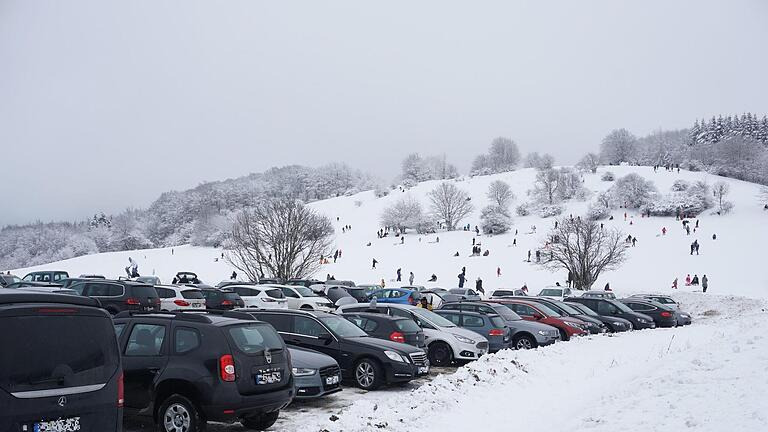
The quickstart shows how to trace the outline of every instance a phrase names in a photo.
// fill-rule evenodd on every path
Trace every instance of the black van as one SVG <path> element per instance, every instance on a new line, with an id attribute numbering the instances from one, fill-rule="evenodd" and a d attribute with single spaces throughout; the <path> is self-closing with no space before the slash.
<path id="1" fill-rule="evenodd" d="M 78 294 L 99 300 L 103 308 L 113 315 L 123 311 L 160 311 L 161 300 L 155 288 L 151 285 L 131 281 L 111 280 L 100 280 L 92 279 L 87 281 L 76 283 L 70 286 L 70 289 L 75 290 Z"/>
<path id="2" fill-rule="evenodd" d="M 111 318 L 94 299 L 70 295 L 27 292 L 16 290 L 0 289 L 0 346 L 2 350 L 0 357 L 0 431 L 75 431 L 88 432 L 121 431 L 123 412 L 123 378 L 120 358 Z"/>

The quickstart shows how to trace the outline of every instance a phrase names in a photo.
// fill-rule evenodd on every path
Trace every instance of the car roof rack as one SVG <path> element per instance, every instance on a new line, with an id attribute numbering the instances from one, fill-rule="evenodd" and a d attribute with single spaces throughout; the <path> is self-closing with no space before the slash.
<path id="1" fill-rule="evenodd" d="M 230 318 L 254 321 L 257 319 L 250 314 L 250 313 L 242 311 L 217 310 L 216 310 L 207 310 L 199 312 L 201 313 L 203 312 L 212 315 L 220 316 Z"/>

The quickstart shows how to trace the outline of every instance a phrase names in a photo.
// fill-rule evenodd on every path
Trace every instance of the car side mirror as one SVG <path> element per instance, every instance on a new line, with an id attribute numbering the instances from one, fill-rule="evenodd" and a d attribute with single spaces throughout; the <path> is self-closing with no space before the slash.
<path id="1" fill-rule="evenodd" d="M 318 339 L 324 343 L 324 345 L 328 345 L 333 341 L 333 337 L 328 333 L 324 333 L 320 335 L 319 335 Z"/>

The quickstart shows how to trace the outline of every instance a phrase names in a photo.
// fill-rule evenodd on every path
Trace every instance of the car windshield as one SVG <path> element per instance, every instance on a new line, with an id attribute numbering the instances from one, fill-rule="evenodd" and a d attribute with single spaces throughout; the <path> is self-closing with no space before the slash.
<path id="1" fill-rule="evenodd" d="M 335 316 L 323 317 L 319 320 L 324 324 L 336 335 L 343 338 L 368 336 L 362 329 L 361 329 L 346 319 Z"/>
<path id="2" fill-rule="evenodd" d="M 443 317 L 435 313 L 425 309 L 419 308 L 414 308 L 409 310 L 418 317 L 426 320 L 437 326 L 442 327 L 457 327 L 454 323 Z"/>
<path id="3" fill-rule="evenodd" d="M 265 350 L 282 349 L 283 345 L 282 340 L 275 330 L 270 325 L 260 324 L 251 324 L 242 326 L 230 327 L 229 332 L 232 339 L 239 350 L 247 354 L 258 353 Z"/>
<path id="4" fill-rule="evenodd" d="M 318 297 L 318 296 L 315 292 L 308 288 L 303 286 L 296 286 L 292 288 L 297 292 L 298 292 L 301 297 Z"/>
<path id="5" fill-rule="evenodd" d="M 582 312 L 569 305 L 565 303 L 556 303 L 556 306 L 560 308 L 569 314 L 583 314 Z"/>
<path id="6" fill-rule="evenodd" d="M 492 295 L 495 296 L 514 296 L 514 292 L 513 291 L 505 290 L 495 290 Z"/>
<path id="7" fill-rule="evenodd" d="M 502 306 L 503 307 L 493 307 L 495 313 L 501 316 L 504 320 L 509 321 L 517 321 L 523 319 L 519 315 L 510 309 Z"/>
<path id="8" fill-rule="evenodd" d="M 591 316 L 599 316 L 597 313 L 588 307 L 584 305 L 578 304 L 569 304 L 569 306 L 570 306 L 584 314 Z"/>
<path id="9" fill-rule="evenodd" d="M 617 301 L 610 301 L 611 305 L 612 304 L 616 307 L 623 312 L 628 313 L 634 313 L 634 311 L 626 305 L 624 303 Z"/>
<path id="10" fill-rule="evenodd" d="M 560 289 L 544 289 L 538 294 L 541 296 L 562 296 L 562 290 Z"/>
<path id="11" fill-rule="evenodd" d="M 346 291 L 353 297 L 359 301 L 362 300 L 366 300 L 367 298 L 366 290 L 365 289 L 357 288 L 347 288 Z"/>
<path id="12" fill-rule="evenodd" d="M 536 303 L 535 306 L 539 309 L 545 314 L 552 317 L 560 317 L 561 315 L 560 313 L 549 307 L 541 303 Z"/>
<path id="13" fill-rule="evenodd" d="M 0 356 L 0 387 L 9 392 L 30 391 L 66 387 L 73 387 L 102 384 L 108 381 L 118 368 L 119 356 L 114 330 L 110 319 L 106 317 L 78 316 L 54 316 L 35 315 L 1 318 L 0 346 L 4 348 L 4 355 Z"/>
<path id="14" fill-rule="evenodd" d="M 2 276 L 6 283 L 9 284 L 14 283 L 21 282 L 21 279 L 19 277 L 11 275 L 4 275 Z"/>
<path id="15" fill-rule="evenodd" d="M 655 297 L 651 299 L 662 304 L 676 304 L 676 303 L 673 299 L 666 297 Z"/>

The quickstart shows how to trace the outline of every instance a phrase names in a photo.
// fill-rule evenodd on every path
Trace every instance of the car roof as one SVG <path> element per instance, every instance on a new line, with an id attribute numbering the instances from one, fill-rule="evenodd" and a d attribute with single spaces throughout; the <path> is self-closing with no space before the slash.
<path id="1" fill-rule="evenodd" d="M 294 315 L 309 316 L 318 318 L 334 316 L 338 316 L 338 315 L 331 313 L 319 311 L 296 310 L 294 309 L 266 309 L 244 308 L 240 308 L 235 311 L 243 312 L 251 314 L 255 313 L 264 314 L 287 314 Z"/>
<path id="2" fill-rule="evenodd" d="M 155 312 L 133 311 L 123 311 L 114 316 L 114 319 L 141 318 L 163 319 L 203 323 L 218 325 L 227 325 L 236 323 L 241 321 L 260 322 L 251 315 L 240 311 L 225 311 L 205 310 L 192 312 L 191 311 L 179 312 Z"/>
<path id="3" fill-rule="evenodd" d="M 45 292 L 28 291 L 21 289 L 10 289 L 0 288 L 0 304 L 35 303 L 58 303 L 85 306 L 100 307 L 101 303 L 98 300 L 87 297 L 79 296 L 75 296 L 67 294 L 43 293 Z"/>
<path id="4" fill-rule="evenodd" d="M 373 318 L 377 318 L 383 320 L 395 321 L 400 320 L 410 320 L 409 318 L 398 316 L 394 316 L 373 312 L 343 312 L 342 315 L 356 315 L 364 317 Z"/>

